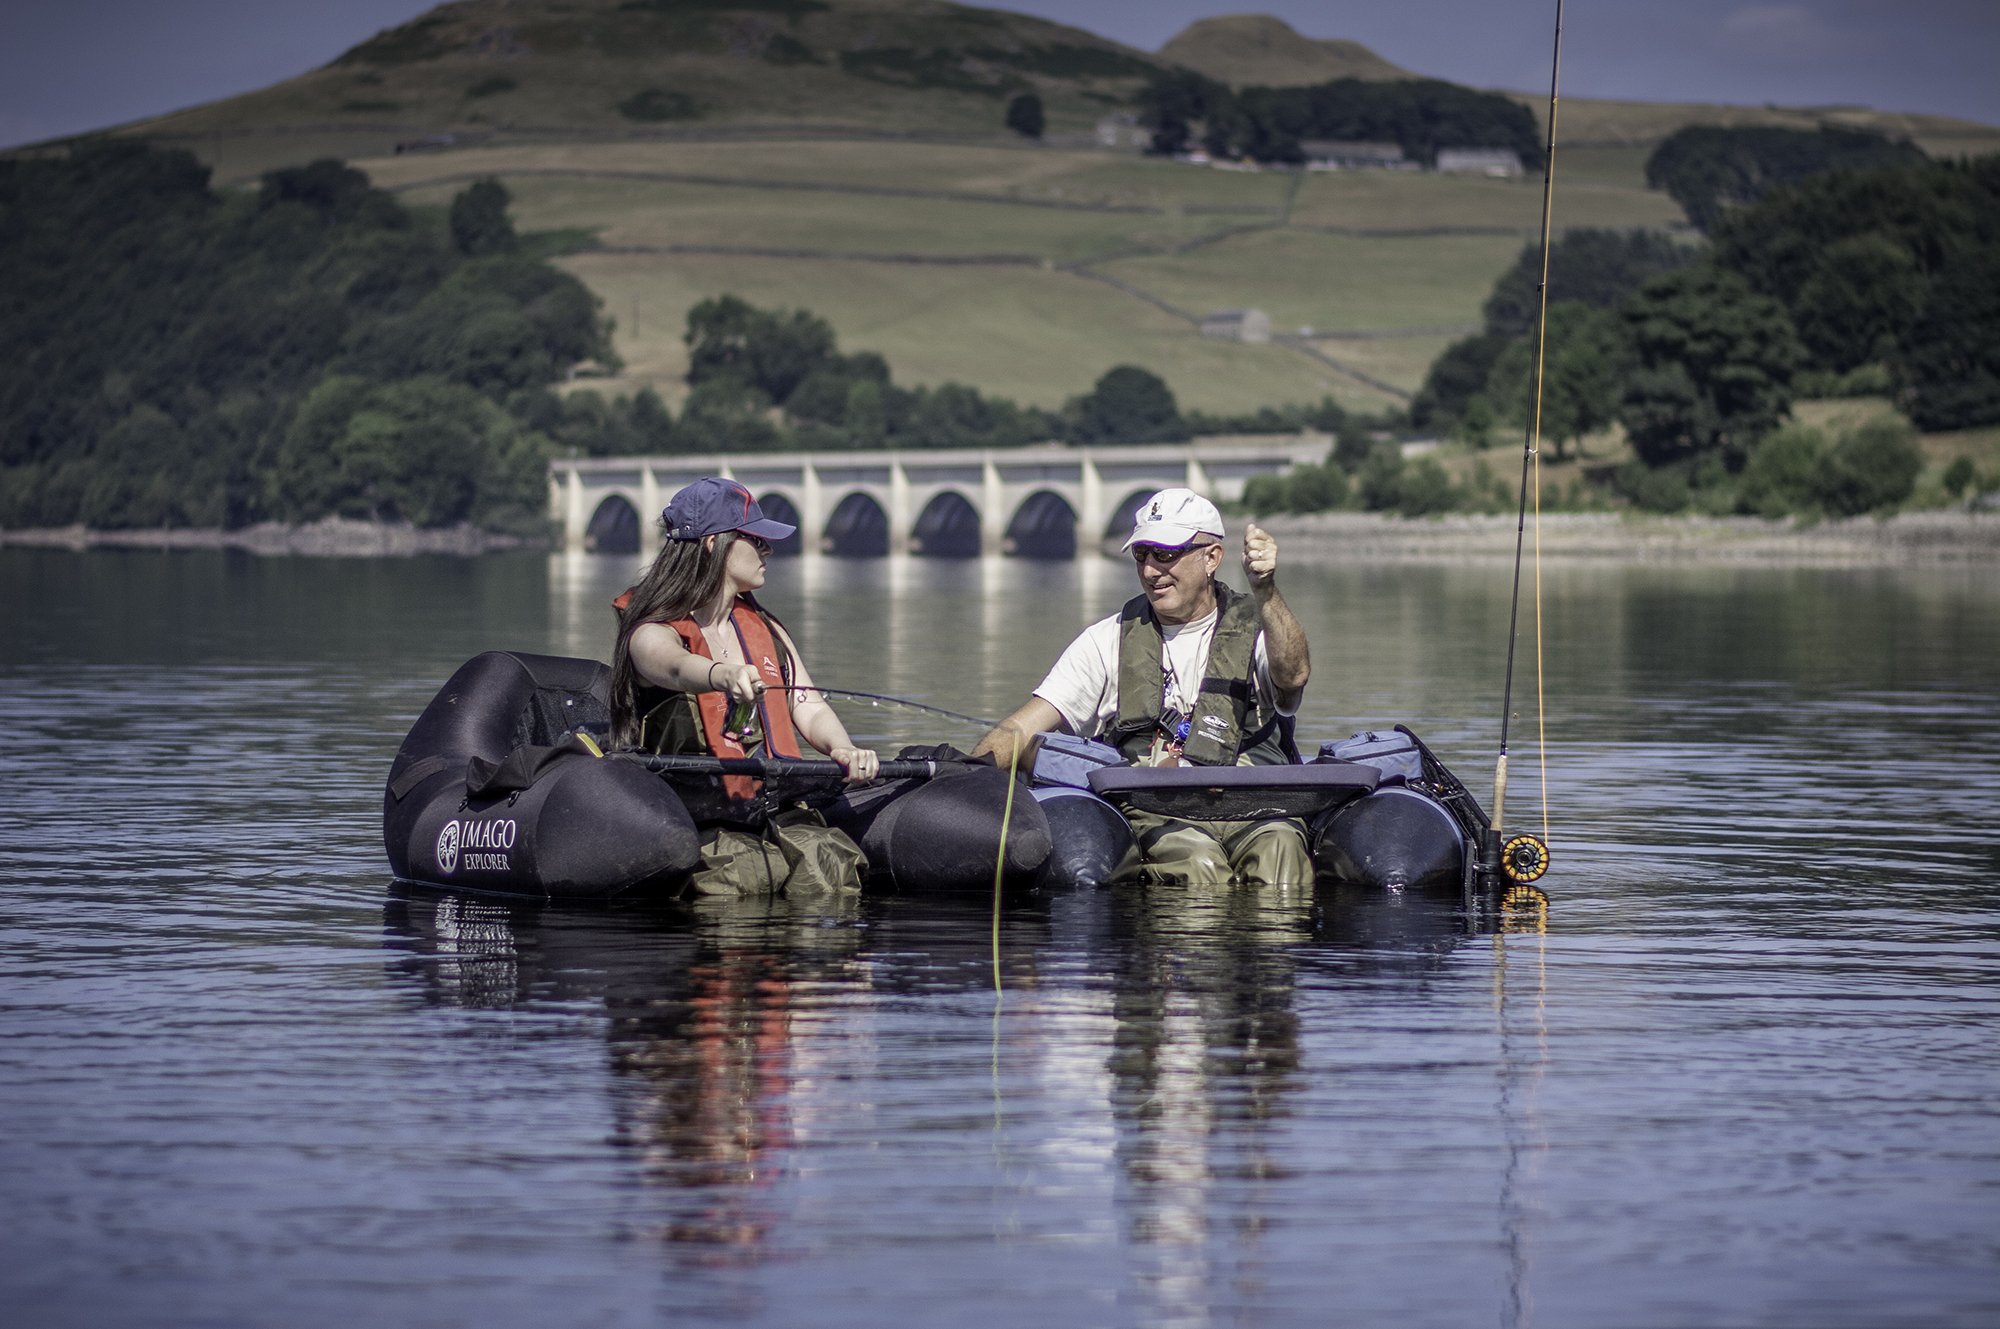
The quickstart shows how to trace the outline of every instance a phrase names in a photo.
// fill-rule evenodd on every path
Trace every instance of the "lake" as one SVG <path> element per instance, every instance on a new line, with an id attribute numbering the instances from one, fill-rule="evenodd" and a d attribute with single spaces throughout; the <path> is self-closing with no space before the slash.
<path id="1" fill-rule="evenodd" d="M 1011 902 L 994 937 L 989 901 L 866 897 L 832 912 L 758 901 L 675 908 L 538 908 L 393 886 L 380 845 L 381 784 L 405 727 L 459 662 L 488 647 L 604 657 L 630 560 L 575 555 L 353 561 L 0 548 L 0 711 L 7 736 L 0 820 L 0 1300 L 12 1325 L 53 1326 L 1187 1326 L 1990 1326 L 2000 1306 L 2000 592 L 1986 567 L 1846 570 L 1567 562 L 1543 568 L 1546 769 L 1536 755 L 1536 636 L 1523 613 L 1508 826 L 1550 830 L 1547 923 L 1480 935 L 1420 900 L 1331 907 L 1249 891 L 1101 890 Z M 820 681 L 991 717 L 1018 704 L 1073 632 L 1132 593 L 1126 563 L 811 559 L 775 563 L 766 600 L 791 625 Z M 1485 799 L 1499 737 L 1510 567 L 1287 564 L 1280 578 L 1313 643 L 1302 739 L 1406 721 Z M 841 705 L 863 743 L 973 742 L 978 730 L 901 706 Z"/>

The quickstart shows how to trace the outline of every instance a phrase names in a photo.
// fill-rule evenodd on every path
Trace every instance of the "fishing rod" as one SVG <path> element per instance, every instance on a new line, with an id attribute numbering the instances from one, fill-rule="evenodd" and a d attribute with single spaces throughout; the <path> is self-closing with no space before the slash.
<path id="1" fill-rule="evenodd" d="M 1547 788 L 1545 734 L 1542 703 L 1542 608 L 1540 575 L 1538 462 L 1545 380 L 1549 266 L 1550 262 L 1564 0 L 1557 0 L 1545 158 L 1544 187 L 1540 233 L 1540 272 L 1536 333 L 1534 405 L 1526 436 L 1522 466 L 1499 748 L 1494 777 L 1493 845 L 1489 847 L 1510 880 L 1524 884 L 1538 879 L 1548 868 Z M 1520 606 L 1521 580 L 1531 474 L 1535 476 L 1536 526 L 1535 595 L 1538 743 L 1542 753 L 1542 834 L 1508 837 L 1502 846 L 1512 702 Z"/>
<path id="2" fill-rule="evenodd" d="M 785 685 L 766 688 L 770 691 L 815 692 L 827 695 L 866 700 L 879 703 L 885 702 L 935 714 L 987 729 L 995 727 L 998 721 L 976 717 L 902 697 L 826 686 L 815 684 L 810 686 L 798 685 Z"/>
<path id="3" fill-rule="evenodd" d="M 845 778 L 847 772 L 835 761 L 785 758 L 719 757 L 697 754 L 660 754 L 626 751 L 605 752 L 606 759 L 632 763 L 656 774 L 742 775 L 765 779 L 836 780 Z M 879 763 L 877 780 L 932 779 L 946 763 L 928 760 L 890 760 Z"/>

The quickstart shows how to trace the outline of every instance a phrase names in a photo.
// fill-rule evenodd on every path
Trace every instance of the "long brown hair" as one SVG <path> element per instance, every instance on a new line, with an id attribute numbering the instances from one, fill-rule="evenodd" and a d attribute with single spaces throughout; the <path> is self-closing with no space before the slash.
<path id="1" fill-rule="evenodd" d="M 627 603 L 620 612 L 618 634 L 614 645 L 610 683 L 611 744 L 618 749 L 639 747 L 643 715 L 639 714 L 638 695 L 645 682 L 630 659 L 629 643 L 632 633 L 642 624 L 687 619 L 714 602 L 723 588 L 728 556 L 739 535 L 733 531 L 716 534 L 712 549 L 706 538 L 691 540 L 666 540 L 640 582 L 629 591 Z M 768 621 L 777 620 L 746 591 L 741 598 Z M 793 675 L 788 658 L 782 671 L 788 681 Z M 773 638 L 782 644 L 786 638 L 774 631 Z"/>

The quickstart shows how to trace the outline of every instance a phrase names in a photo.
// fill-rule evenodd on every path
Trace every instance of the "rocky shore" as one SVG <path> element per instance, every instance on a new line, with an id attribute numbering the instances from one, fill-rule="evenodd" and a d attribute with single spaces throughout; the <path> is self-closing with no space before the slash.
<path id="1" fill-rule="evenodd" d="M 1543 559 L 1652 562 L 1711 562 L 1804 565 L 1896 565 L 2000 562 L 2000 511 L 1933 511 L 1802 524 L 1747 518 L 1666 517 L 1607 513 L 1545 513 L 1539 521 L 1539 553 Z M 1337 560 L 1451 562 L 1514 558 L 1519 522 L 1514 515 L 1462 515 L 1409 519 L 1336 511 L 1302 516 L 1276 516 L 1260 521 L 1279 541 L 1285 558 L 1314 562 Z M 1522 548 L 1530 556 L 1537 550 L 1537 534 L 1532 516 Z"/>
<path id="2" fill-rule="evenodd" d="M 329 518 L 306 524 L 262 523 L 234 530 L 210 529 L 94 530 L 80 526 L 10 530 L 0 529 L 0 545 L 74 549 L 115 548 L 164 550 L 239 549 L 262 555 L 301 555 L 343 557 L 409 556 L 426 554 L 475 555 L 502 549 L 547 546 L 548 540 L 500 534 L 465 525 L 424 530 L 400 524 Z"/>

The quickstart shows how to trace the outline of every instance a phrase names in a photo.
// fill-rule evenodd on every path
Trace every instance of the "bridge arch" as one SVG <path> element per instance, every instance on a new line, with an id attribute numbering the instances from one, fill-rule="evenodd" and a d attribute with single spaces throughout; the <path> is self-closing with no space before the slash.
<path id="1" fill-rule="evenodd" d="M 912 552 L 935 558 L 975 558 L 981 553 L 981 519 L 979 511 L 965 495 L 954 490 L 945 490 L 935 494 L 919 513 L 910 542 Z"/>
<path id="2" fill-rule="evenodd" d="M 885 557 L 890 551 L 890 525 L 887 513 L 871 495 L 862 491 L 848 493 L 837 503 L 828 517 L 823 538 L 824 551 L 832 555 L 846 557 Z"/>
<path id="3" fill-rule="evenodd" d="M 1130 535 L 1139 508 L 1162 487 L 1151 487 L 1133 491 L 1112 508 L 1109 519 L 1101 534 L 1102 539 L 1117 539 L 1121 541 Z"/>
<path id="4" fill-rule="evenodd" d="M 584 536 L 584 548 L 590 552 L 624 555 L 637 554 L 641 547 L 641 523 L 638 511 L 622 494 L 613 493 L 604 498 L 597 506 L 590 517 Z"/>
<path id="5" fill-rule="evenodd" d="M 642 552 L 660 538 L 654 517 L 681 487 L 703 475 L 722 475 L 746 485 L 773 517 L 798 526 L 800 548 L 866 556 L 910 548 L 938 555 L 956 543 L 955 532 L 976 526 L 982 553 L 1001 553 L 1012 536 L 1016 554 L 1056 558 L 1065 508 L 1079 552 L 1092 552 L 1104 534 L 1122 538 L 1140 501 L 1163 487 L 1184 486 L 1224 503 L 1240 497 L 1247 478 L 1322 459 L 1329 441 L 1322 435 L 1297 434 L 1268 438 L 1099 448 L 1041 444 L 1005 449 L 925 449 L 562 458 L 549 463 L 550 509 L 571 549 L 627 546 L 626 513 L 611 498 L 629 506 Z"/>
<path id="6" fill-rule="evenodd" d="M 1021 558 L 1033 560 L 1068 560 L 1076 557 L 1078 514 L 1061 494 L 1043 488 L 1029 495 L 1016 510 L 1008 525 L 1002 547 L 1004 552 Z"/>
<path id="7" fill-rule="evenodd" d="M 795 526 L 793 534 L 782 540 L 771 542 L 773 554 L 783 556 L 797 556 L 804 550 L 803 520 L 797 508 L 787 496 L 780 492 L 773 491 L 759 495 L 757 500 L 759 507 L 767 518 Z"/>

